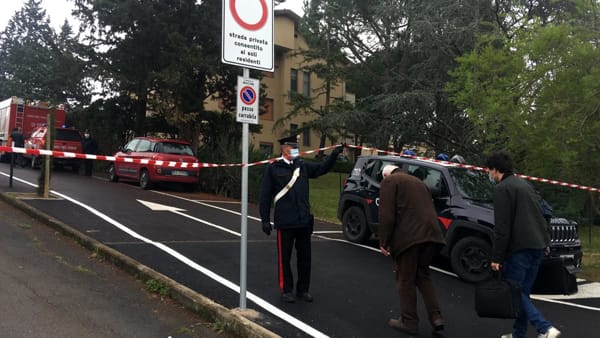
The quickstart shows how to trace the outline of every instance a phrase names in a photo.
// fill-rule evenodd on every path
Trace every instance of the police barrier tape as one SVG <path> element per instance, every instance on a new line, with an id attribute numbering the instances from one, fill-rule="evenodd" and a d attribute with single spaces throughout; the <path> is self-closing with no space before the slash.
<path id="1" fill-rule="evenodd" d="M 109 161 L 114 162 L 133 163 L 150 164 L 178 168 L 205 168 L 228 167 L 242 167 L 243 163 L 227 164 L 201 163 L 197 162 L 195 163 L 185 162 L 169 161 L 142 159 L 136 159 L 124 157 L 86 154 L 39 149 L 0 146 L 0 152 L 28 154 L 39 156 L 50 156 L 64 158 L 68 158 L 87 159 Z M 282 158 L 283 157 L 278 157 L 247 164 L 248 167 L 264 164 L 272 163 Z M 335 145 L 302 152 L 299 154 L 304 155 L 335 148 L 339 145 Z"/>
<path id="2" fill-rule="evenodd" d="M 0 152 L 17 153 L 46 156 L 99 160 L 115 162 L 132 163 L 151 164 L 177 168 L 205 168 L 228 167 L 242 167 L 243 163 L 230 164 L 196 163 L 169 161 L 127 158 L 112 156 L 86 154 L 48 150 L 0 146 Z M 487 171 L 487 168 L 472 165 L 440 160 L 422 156 L 404 154 L 370 147 L 366 147 L 346 144 L 345 147 L 392 155 L 438 163 L 442 163 L 447 165 L 481 171 Z M 600 192 L 600 188 L 591 187 L 521 174 L 516 175 L 520 177 L 528 180 L 556 185 L 582 190 L 594 192 Z M 247 164 L 248 167 L 259 165 L 273 163 L 283 157 L 277 157 Z M 300 152 L 300 155 L 306 155 L 335 148 L 340 145 L 336 145 Z"/>
<path id="3" fill-rule="evenodd" d="M 474 170 L 485 171 L 487 172 L 487 168 L 472 165 L 453 162 L 435 159 L 427 157 L 412 155 L 408 155 L 390 151 L 382 150 L 375 148 L 366 147 L 351 145 L 347 145 L 347 147 L 352 148 L 371 151 L 372 152 L 383 153 L 387 155 L 401 156 L 404 157 L 432 162 L 441 163 L 457 167 L 466 168 Z M 577 189 L 589 191 L 594 192 L 600 192 L 600 188 L 591 187 L 548 179 L 531 176 L 520 174 L 516 174 L 517 176 L 528 180 L 545 183 L 567 187 Z"/>

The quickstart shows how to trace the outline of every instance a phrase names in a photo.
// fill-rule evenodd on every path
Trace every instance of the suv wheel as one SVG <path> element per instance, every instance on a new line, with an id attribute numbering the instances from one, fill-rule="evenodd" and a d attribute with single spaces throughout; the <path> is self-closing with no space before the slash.
<path id="1" fill-rule="evenodd" d="M 111 164 L 108 171 L 109 177 L 109 181 L 114 182 L 118 182 L 119 178 L 116 174 L 116 171 L 113 163 L 112 166 Z"/>
<path id="2" fill-rule="evenodd" d="M 491 245 L 482 238 L 470 236 L 472 237 L 465 237 L 457 242 L 452 249 L 450 257 L 452 269 L 460 278 L 468 282 L 477 283 L 489 279 L 491 275 L 490 263 L 491 251 Z"/>
<path id="3" fill-rule="evenodd" d="M 142 169 L 140 173 L 139 182 L 140 187 L 145 190 L 150 189 L 152 185 L 152 183 L 150 179 L 148 171 L 146 169 Z"/>
<path id="4" fill-rule="evenodd" d="M 345 211 L 342 218 L 343 232 L 346 239 L 351 242 L 358 243 L 362 243 L 366 242 L 369 238 L 371 234 L 366 221 L 366 217 L 364 213 L 361 208 L 356 206 L 352 206 Z"/>

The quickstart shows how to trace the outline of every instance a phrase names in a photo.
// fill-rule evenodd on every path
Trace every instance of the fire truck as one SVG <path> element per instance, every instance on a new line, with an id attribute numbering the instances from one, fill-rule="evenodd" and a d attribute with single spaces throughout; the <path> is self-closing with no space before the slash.
<path id="1" fill-rule="evenodd" d="M 18 127 L 27 139 L 35 129 L 47 124 L 47 117 L 51 110 L 46 103 L 37 101 L 35 102 L 25 102 L 22 98 L 12 97 L 0 102 L 0 146 L 11 146 L 9 138 L 14 127 Z M 64 126 L 66 115 L 64 108 L 60 106 L 56 109 L 55 116 L 55 127 Z M 7 158 L 3 152 L 0 152 L 0 161 L 5 161 Z"/>

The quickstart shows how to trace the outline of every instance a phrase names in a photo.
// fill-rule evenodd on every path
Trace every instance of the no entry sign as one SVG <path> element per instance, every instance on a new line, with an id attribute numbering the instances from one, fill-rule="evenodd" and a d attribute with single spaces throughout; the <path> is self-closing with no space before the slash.
<path id="1" fill-rule="evenodd" d="M 224 63 L 271 72 L 274 70 L 273 43 L 273 0 L 223 0 L 222 53 L 222 62 Z"/>
<path id="2" fill-rule="evenodd" d="M 244 123 L 258 124 L 259 110 L 259 101 L 258 97 L 259 93 L 259 80 L 255 79 L 238 76 L 238 81 L 237 90 L 238 94 L 237 101 L 237 108 L 236 121 Z"/>

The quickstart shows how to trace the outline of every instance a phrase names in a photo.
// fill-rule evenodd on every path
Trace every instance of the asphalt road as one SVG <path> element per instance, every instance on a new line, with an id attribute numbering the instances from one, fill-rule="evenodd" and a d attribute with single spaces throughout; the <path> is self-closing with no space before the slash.
<path id="1" fill-rule="evenodd" d="M 32 199 L 25 202 L 65 223 L 229 308 L 239 307 L 240 218 L 238 202 L 200 201 L 198 195 L 181 193 L 168 188 L 157 191 L 145 191 L 130 183 L 110 183 L 103 179 L 77 176 L 69 172 L 55 171 L 53 175 L 51 189 L 58 198 L 46 200 Z M 357 246 L 343 240 L 339 225 L 317 222 L 313 239 L 313 263 L 311 292 L 315 298 L 315 303 L 280 303 L 277 280 L 275 236 L 266 237 L 261 231 L 255 206 L 250 204 L 248 226 L 248 306 L 265 315 L 258 323 L 284 337 L 330 336 L 335 337 L 399 337 L 398 333 L 387 327 L 387 320 L 399 315 L 398 301 L 394 286 L 392 261 L 378 253 L 374 246 Z M 446 337 L 496 337 L 511 331 L 511 321 L 478 318 L 473 309 L 473 287 L 445 271 L 443 262 L 432 273 L 446 321 Z M 595 337 L 595 322 L 600 312 L 600 295 L 598 284 L 581 281 L 580 292 L 572 296 L 540 296 L 536 304 L 545 316 L 568 337 Z M 38 171 L 16 168 L 12 189 L 18 191 L 33 191 L 33 187 L 24 181 L 37 182 Z M 8 191 L 8 166 L 0 163 L 0 191 Z M 426 321 L 421 321 L 420 330 L 427 337 L 430 331 Z M 419 316 L 426 318 L 421 303 Z M 153 210 L 157 205 L 162 205 L 161 210 Z"/>
<path id="2" fill-rule="evenodd" d="M 223 338 L 228 336 L 216 332 L 210 323 L 203 321 L 197 316 L 171 300 L 146 291 L 144 284 L 111 264 L 93 255 L 83 247 L 10 205 L 0 200 L 0 337 L 60 337 L 64 338 L 95 337 L 200 337 Z"/>

